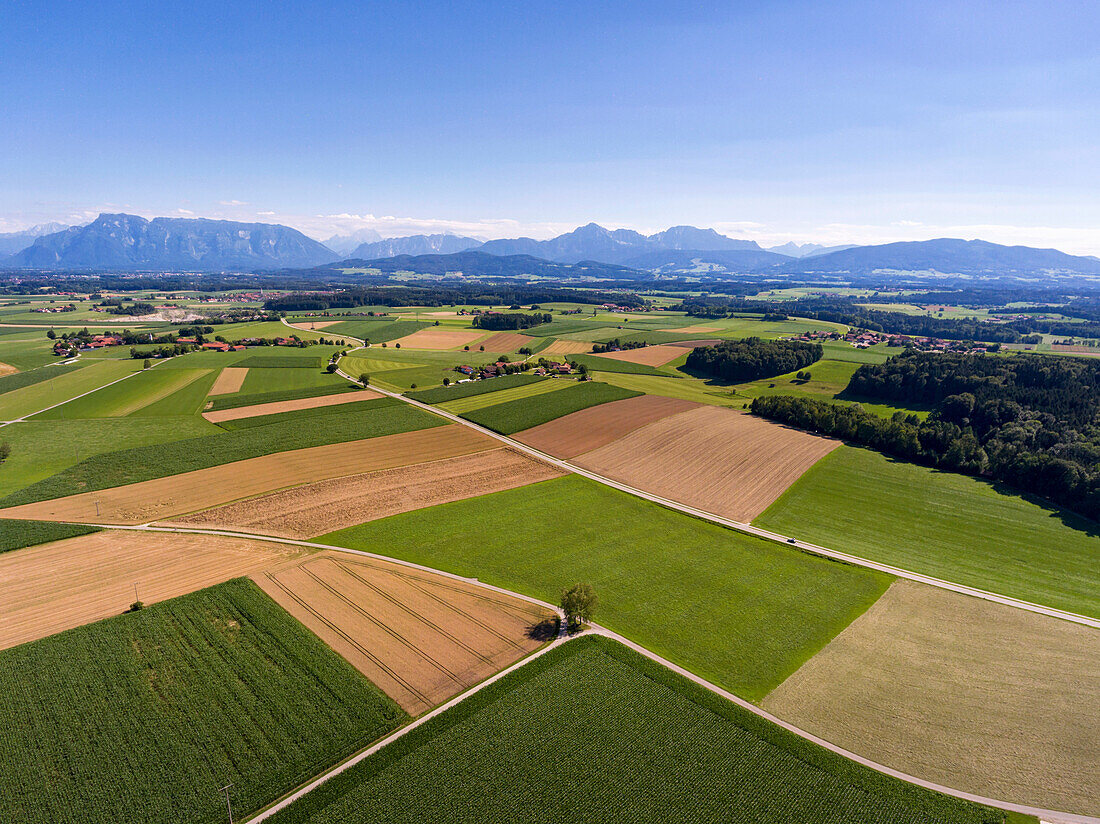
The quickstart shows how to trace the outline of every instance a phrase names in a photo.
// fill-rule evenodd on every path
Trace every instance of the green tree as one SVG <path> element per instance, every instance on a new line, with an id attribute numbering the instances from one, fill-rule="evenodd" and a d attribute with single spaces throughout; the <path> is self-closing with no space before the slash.
<path id="1" fill-rule="evenodd" d="M 586 583 L 579 583 L 568 589 L 562 589 L 560 606 L 565 615 L 567 623 L 571 630 L 579 629 L 583 624 L 591 621 L 597 601 L 597 597 L 592 587 Z"/>
<path id="2" fill-rule="evenodd" d="M 369 385 L 370 379 L 369 373 L 362 373 L 359 378 L 360 384 L 365 387 Z"/>
<path id="3" fill-rule="evenodd" d="M 57 338 L 56 332 L 52 329 L 47 331 L 46 335 L 48 339 L 53 340 Z"/>
<path id="4" fill-rule="evenodd" d="M 152 366 L 152 362 L 151 359 L 147 358 L 143 360 L 143 369 L 148 369 Z"/>

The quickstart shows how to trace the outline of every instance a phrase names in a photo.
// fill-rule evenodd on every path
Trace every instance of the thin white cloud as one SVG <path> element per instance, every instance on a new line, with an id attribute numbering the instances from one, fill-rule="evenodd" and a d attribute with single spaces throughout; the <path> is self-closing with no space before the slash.
<path id="1" fill-rule="evenodd" d="M 237 207 L 242 206 L 249 205 L 248 202 L 237 200 L 225 200 L 219 201 L 219 205 L 226 206 Z"/>

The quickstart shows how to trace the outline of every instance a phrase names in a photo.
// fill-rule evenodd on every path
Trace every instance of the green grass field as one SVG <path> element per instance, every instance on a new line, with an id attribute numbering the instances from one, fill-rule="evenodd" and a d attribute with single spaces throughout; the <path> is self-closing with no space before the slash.
<path id="1" fill-rule="evenodd" d="M 244 817 L 407 720 L 404 712 L 245 578 L 237 580 L 0 652 L 0 725 L 6 742 L 0 753 L 6 791 L 0 794 L 0 820 L 25 824 L 52 824 L 63 821 L 103 824 L 183 821 L 219 824 L 227 817 L 225 799 L 218 789 L 230 783 L 235 815 Z"/>
<path id="2" fill-rule="evenodd" d="M 99 531 L 97 527 L 90 527 L 72 524 L 23 520 L 0 519 L 0 553 Z"/>
<path id="3" fill-rule="evenodd" d="M 503 434 L 511 434 L 595 405 L 635 396 L 642 393 L 604 383 L 589 381 L 571 385 L 564 389 L 533 397 L 523 398 L 478 409 L 462 415 L 469 420 Z"/>
<path id="4" fill-rule="evenodd" d="M 0 395 L 42 382 L 82 368 L 88 364 L 79 362 L 63 365 L 59 362 L 55 365 L 36 368 L 26 371 L 0 377 Z"/>
<path id="5" fill-rule="evenodd" d="M 248 395 L 301 390 L 316 388 L 329 388 L 335 386 L 348 386 L 347 380 L 320 367 L 314 368 L 292 368 L 288 369 L 262 368 L 249 369 L 238 395 Z"/>
<path id="6" fill-rule="evenodd" d="M 135 417 L 55 421 L 26 421 L 9 425 L 0 430 L 0 440 L 10 443 L 12 450 L 10 457 L 0 466 L 0 497 L 65 470 L 93 456 L 120 449 L 160 444 L 221 432 L 218 428 L 199 417 Z"/>
<path id="7" fill-rule="evenodd" d="M 712 384 L 702 379 L 687 377 L 679 378 L 670 376 L 666 377 L 624 373 L 596 372 L 591 374 L 595 380 L 633 391 L 682 399 L 719 406 L 740 407 L 748 401 L 734 396 L 730 386 Z"/>
<path id="8" fill-rule="evenodd" d="M 321 385 L 307 386 L 298 388 L 263 392 L 220 395 L 209 398 L 210 410 L 220 410 L 273 402 L 324 396 L 358 390 L 357 386 L 338 376 L 334 376 L 337 380 Z M 295 370 L 296 375 L 301 370 Z"/>
<path id="9" fill-rule="evenodd" d="M 872 604 L 892 579 L 869 570 L 838 564 L 680 514 L 577 476 L 567 477 L 383 519 L 320 537 L 319 542 L 373 551 L 481 580 L 556 603 L 561 589 L 580 581 L 592 583 L 600 599 L 598 621 L 652 650 L 749 699 L 759 700 Z"/>
<path id="10" fill-rule="evenodd" d="M 453 413 L 463 415 L 498 404 L 504 404 L 542 396 L 576 387 L 578 383 L 567 379 L 548 379 L 541 381 L 531 382 L 518 386 L 502 389 L 498 392 L 475 395 L 438 404 L 440 408 Z"/>
<path id="11" fill-rule="evenodd" d="M 24 488 L 0 501 L 3 506 L 25 503 L 148 480 L 278 452 L 363 439 L 441 425 L 444 420 L 395 399 L 381 398 L 361 404 L 350 404 L 324 417 L 325 427 L 317 427 L 308 416 L 298 416 L 261 426 L 185 440 L 180 440 L 99 454 Z"/>
<path id="12" fill-rule="evenodd" d="M 816 464 L 754 522 L 758 526 L 904 569 L 1070 611 L 1100 618 L 1100 591 L 1095 587 L 1100 531 L 1096 524 L 1061 513 L 975 478 L 896 461 L 871 450 L 842 446 Z"/>
<path id="13" fill-rule="evenodd" d="M 591 637 L 574 640 L 544 655 L 326 783 L 271 819 L 274 824 L 385 824 L 578 821 L 583 822 L 790 824 L 993 824 L 1002 820 L 1000 812 L 923 790 L 858 765 L 804 741 L 608 639 Z"/>
<path id="14" fill-rule="evenodd" d="M 0 420 L 12 420 L 36 413 L 103 386 L 141 370 L 142 364 L 141 360 L 121 359 L 105 359 L 93 362 L 81 369 L 64 373 L 50 379 L 0 395 Z"/>
<path id="15" fill-rule="evenodd" d="M 317 332 L 329 338 L 340 335 L 347 335 L 376 344 L 397 339 L 433 325 L 429 322 L 418 322 L 414 320 L 399 320 L 382 318 L 374 320 L 360 319 L 339 322 Z"/>
<path id="16" fill-rule="evenodd" d="M 365 397 L 360 401 L 354 401 L 333 406 L 302 409 L 230 420 L 216 424 L 221 428 L 228 430 L 243 430 L 276 425 L 283 427 L 311 425 L 321 428 L 327 427 L 330 419 L 350 415 L 357 415 L 378 409 L 380 405 L 389 407 L 392 403 L 391 399 L 381 399 L 377 397 L 371 398 Z M 385 404 L 379 404 L 383 400 L 390 402 Z"/>
<path id="17" fill-rule="evenodd" d="M 408 397 L 423 403 L 434 404 L 490 393 L 547 380 L 546 378 L 526 373 L 517 373 L 486 380 L 472 381 L 460 384 L 453 383 L 449 386 L 407 393 Z"/>
<path id="18" fill-rule="evenodd" d="M 0 336 L 0 362 L 8 364 L 22 371 L 32 370 L 42 366 L 60 363 L 63 359 L 53 354 L 52 346 L 54 342 L 48 339 L 42 331 L 38 331 L 28 334 L 26 333 Z M 3 330 L 9 332 L 20 330 Z"/>
<path id="19" fill-rule="evenodd" d="M 32 420 L 60 420 L 86 418 L 119 417 L 141 413 L 147 407 L 186 389 L 190 385 L 203 378 L 210 377 L 202 384 L 208 387 L 212 382 L 212 369 L 151 369 L 143 371 L 126 380 L 104 388 L 36 416 Z M 168 405 L 160 408 L 167 414 L 193 414 L 195 410 L 183 408 L 174 410 Z"/>
<path id="20" fill-rule="evenodd" d="M 656 367 L 588 354 L 566 355 L 567 361 L 582 364 L 591 372 L 616 372 L 620 373 L 665 376 L 669 376 L 670 372 Z"/>

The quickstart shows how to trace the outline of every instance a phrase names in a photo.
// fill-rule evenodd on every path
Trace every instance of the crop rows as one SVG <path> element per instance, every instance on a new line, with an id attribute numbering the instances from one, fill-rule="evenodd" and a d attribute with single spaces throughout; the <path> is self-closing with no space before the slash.
<path id="1" fill-rule="evenodd" d="M 258 393 L 217 396 L 211 399 L 211 405 L 209 411 L 216 411 L 254 405 L 330 395 L 357 389 L 354 385 L 342 380 L 342 382 L 326 386 L 305 387 L 294 389 Z"/>
<path id="2" fill-rule="evenodd" d="M 218 788 L 231 783 L 235 814 L 241 815 L 256 809 L 389 730 L 406 718 L 401 710 L 247 580 L 238 580 L 24 645 L 0 653 L 0 725 L 6 742 L 0 753 L 6 791 L 0 794 L 0 820 L 32 824 L 78 821 L 88 824 L 126 824 L 130 822 L 223 822 L 227 810 Z"/>
<path id="3" fill-rule="evenodd" d="M 0 519 L 0 553 L 35 545 L 64 539 L 98 531 L 98 528 L 71 524 L 23 520 Z"/>
<path id="4" fill-rule="evenodd" d="M 984 824 L 1003 820 L 999 812 L 925 791 L 844 760 L 777 728 L 611 641 L 590 637 L 569 643 L 486 689 L 315 790 L 274 818 L 272 824 L 392 824 L 427 821 L 468 822 L 620 821 L 854 824 Z"/>

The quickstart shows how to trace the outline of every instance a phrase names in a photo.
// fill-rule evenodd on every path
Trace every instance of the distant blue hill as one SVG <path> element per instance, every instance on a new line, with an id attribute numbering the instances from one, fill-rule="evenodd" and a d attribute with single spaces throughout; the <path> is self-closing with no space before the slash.
<path id="1" fill-rule="evenodd" d="M 33 244 L 0 263 L 9 268 L 46 269 L 232 271 L 314 266 L 336 260 L 340 256 L 296 230 L 282 225 L 200 219 L 156 218 L 150 221 L 138 216 L 123 214 L 102 214 L 92 223 L 39 237 Z"/>
<path id="2" fill-rule="evenodd" d="M 1061 274 L 1100 275 L 1100 261 L 1091 258 L 1070 255 L 1053 249 L 1041 249 L 1023 246 L 1006 246 L 979 240 L 944 239 L 904 242 L 850 248 L 821 255 L 784 261 L 756 271 L 789 274 L 847 274 L 865 275 L 883 271 L 931 271 L 948 274 L 1001 276 Z"/>

